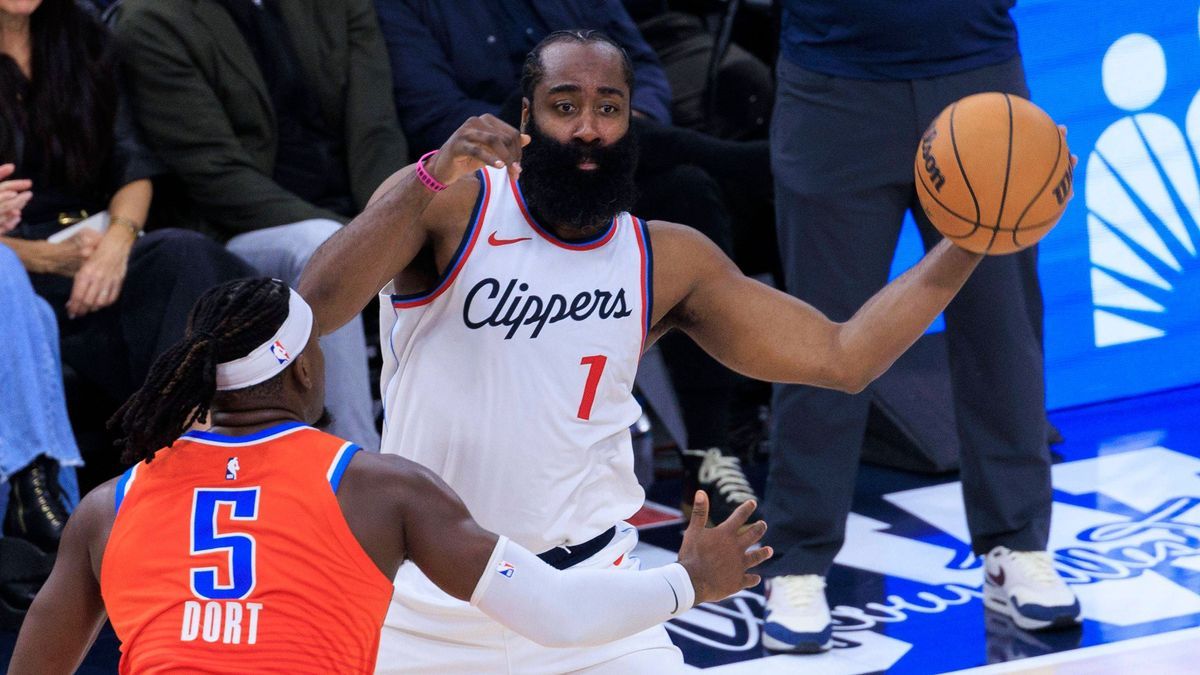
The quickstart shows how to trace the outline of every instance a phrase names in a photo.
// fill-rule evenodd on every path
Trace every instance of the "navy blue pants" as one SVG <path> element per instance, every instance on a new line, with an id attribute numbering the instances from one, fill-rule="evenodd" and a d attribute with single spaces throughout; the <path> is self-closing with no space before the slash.
<path id="1" fill-rule="evenodd" d="M 1028 97 L 1022 62 L 1017 58 L 1004 63 L 942 77 L 911 81 L 862 81 L 810 72 L 781 58 L 778 68 L 778 92 L 771 133 L 771 152 L 777 203 L 777 230 L 787 291 L 838 321 L 846 320 L 886 283 L 904 214 L 912 209 L 928 248 L 940 238 L 921 211 L 914 188 L 913 161 L 921 133 L 946 105 L 973 92 L 1001 91 Z M 945 312 L 950 370 L 961 449 L 961 478 L 973 550 L 981 554 L 1000 544 L 1018 550 L 1044 550 L 1048 535 L 1051 503 L 1050 460 L 1045 430 L 1041 294 L 1036 271 L 1036 249 L 985 259 Z M 778 385 L 774 394 L 773 448 L 766 495 L 767 541 L 777 553 L 763 570 L 766 575 L 825 574 L 843 543 L 870 403 L 870 389 L 856 396 L 805 386 Z"/>

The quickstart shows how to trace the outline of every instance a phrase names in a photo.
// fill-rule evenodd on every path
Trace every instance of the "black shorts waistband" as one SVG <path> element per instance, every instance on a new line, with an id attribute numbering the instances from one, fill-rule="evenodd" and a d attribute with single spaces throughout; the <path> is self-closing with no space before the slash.
<path id="1" fill-rule="evenodd" d="M 614 526 L 599 535 L 589 540 L 576 545 L 569 546 L 563 545 L 549 550 L 538 555 L 539 558 L 551 566 L 561 570 L 566 569 L 596 554 L 612 541 L 616 533 L 616 527 Z"/>

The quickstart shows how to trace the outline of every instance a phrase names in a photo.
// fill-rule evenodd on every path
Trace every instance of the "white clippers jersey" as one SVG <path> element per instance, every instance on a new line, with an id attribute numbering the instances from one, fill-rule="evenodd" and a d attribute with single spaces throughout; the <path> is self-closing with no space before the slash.
<path id="1" fill-rule="evenodd" d="M 483 187 L 462 243 L 434 290 L 419 295 L 397 296 L 390 285 L 381 294 L 382 387 L 385 415 L 382 450 L 414 460 L 438 473 L 462 498 L 479 524 L 536 552 L 588 540 L 636 512 L 645 497 L 634 476 L 629 428 L 641 414 L 631 392 L 650 316 L 651 253 L 645 223 L 622 212 L 600 236 L 586 242 L 564 242 L 533 221 L 516 186 L 502 169 L 483 169 L 479 174 Z"/>

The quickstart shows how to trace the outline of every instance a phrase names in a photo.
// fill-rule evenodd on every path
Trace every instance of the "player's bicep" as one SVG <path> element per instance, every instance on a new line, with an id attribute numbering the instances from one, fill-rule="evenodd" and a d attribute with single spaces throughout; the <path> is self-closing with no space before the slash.
<path id="1" fill-rule="evenodd" d="M 52 573 L 30 607 L 19 635 L 10 668 L 10 673 L 73 673 L 94 641 L 106 617 L 97 574 L 99 560 L 93 560 L 93 550 L 100 548 L 97 539 L 112 518 L 111 489 L 98 488 L 85 498 L 67 523 Z"/>
<path id="2" fill-rule="evenodd" d="M 728 367 L 747 376 L 771 381 L 804 383 L 822 386 L 836 386 L 836 368 L 830 367 L 837 362 L 839 325 L 808 304 L 744 275 L 722 251 L 700 234 L 676 233 L 669 241 L 669 250 L 655 253 L 659 259 L 666 257 L 676 259 L 675 274 L 688 279 L 686 288 L 668 318 L 671 323 L 688 334 L 707 352 Z"/>
<path id="3" fill-rule="evenodd" d="M 499 536 L 484 529 L 475 522 L 462 500 L 437 476 L 423 467 L 414 465 L 414 470 L 406 482 L 407 504 L 404 515 L 405 550 L 410 561 L 418 566 L 426 576 L 445 592 L 461 600 L 469 600 L 495 549 Z"/>
<path id="4" fill-rule="evenodd" d="M 808 384 L 833 387 L 837 385 L 835 370 L 829 366 L 837 361 L 837 325 L 811 306 L 757 281 L 742 277 L 709 286 L 698 300 L 697 316 L 712 317 L 689 322 L 682 327 L 700 346 L 728 367 L 746 376 L 769 381 Z"/>

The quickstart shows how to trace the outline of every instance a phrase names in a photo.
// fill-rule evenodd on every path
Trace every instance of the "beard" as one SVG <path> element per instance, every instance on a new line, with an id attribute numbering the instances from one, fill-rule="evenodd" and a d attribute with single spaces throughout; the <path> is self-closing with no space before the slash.
<path id="1" fill-rule="evenodd" d="M 320 430 L 326 430 L 333 424 L 334 419 L 330 411 L 327 407 L 324 407 L 319 418 L 312 424 L 313 427 Z"/>
<path id="2" fill-rule="evenodd" d="M 598 141 L 590 144 L 574 139 L 566 143 L 560 142 L 542 132 L 531 113 L 526 129 L 532 140 L 522 151 L 520 183 L 522 193 L 531 212 L 541 223 L 580 230 L 603 228 L 617 214 L 632 208 L 637 196 L 634 175 L 638 160 L 638 142 L 632 127 L 619 141 L 603 146 Z M 594 170 L 579 169 L 579 163 L 590 161 L 597 165 Z"/>

